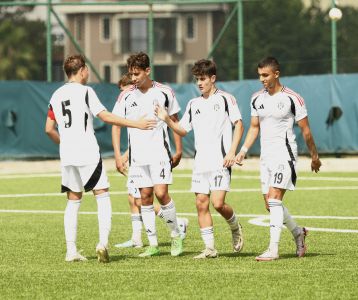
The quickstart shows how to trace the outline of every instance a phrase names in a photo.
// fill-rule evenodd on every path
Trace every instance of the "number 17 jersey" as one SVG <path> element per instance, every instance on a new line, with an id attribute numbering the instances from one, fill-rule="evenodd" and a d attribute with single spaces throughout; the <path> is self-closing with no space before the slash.
<path id="1" fill-rule="evenodd" d="M 99 147 L 94 133 L 93 124 L 93 117 L 105 109 L 92 88 L 78 83 L 67 83 L 55 91 L 50 100 L 50 108 L 53 112 L 57 123 L 60 136 L 60 150 L 61 166 L 71 165 L 76 166 L 81 166 L 98 163 L 100 156 Z"/>

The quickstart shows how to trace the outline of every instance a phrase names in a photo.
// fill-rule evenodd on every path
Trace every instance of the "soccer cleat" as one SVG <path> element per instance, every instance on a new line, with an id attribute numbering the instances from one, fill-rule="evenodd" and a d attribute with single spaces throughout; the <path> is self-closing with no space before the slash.
<path id="1" fill-rule="evenodd" d="M 239 252 L 242 250 L 244 242 L 242 230 L 242 227 L 240 223 L 238 223 L 238 229 L 232 231 L 232 237 L 233 251 L 235 252 Z"/>
<path id="2" fill-rule="evenodd" d="M 302 227 L 302 229 L 300 233 L 293 239 L 295 239 L 296 247 L 296 255 L 299 257 L 303 257 L 305 254 L 306 250 L 305 237 L 307 236 L 308 232 L 308 230 L 304 227 Z"/>
<path id="3" fill-rule="evenodd" d="M 109 258 L 108 249 L 104 246 L 100 244 L 98 244 L 96 248 L 96 251 L 98 262 L 103 263 L 109 263 Z"/>
<path id="4" fill-rule="evenodd" d="M 218 257 L 218 253 L 216 249 L 206 248 L 206 249 L 202 251 L 199 255 L 195 256 L 194 259 L 201 259 L 212 258 L 216 258 Z"/>
<path id="5" fill-rule="evenodd" d="M 144 252 L 140 254 L 139 253 L 139 257 L 147 257 L 158 256 L 160 253 L 160 251 L 158 247 L 156 246 L 148 246 Z"/>
<path id="6" fill-rule="evenodd" d="M 262 254 L 261 255 L 256 257 L 256 261 L 272 261 L 278 259 L 279 257 L 278 253 L 275 253 L 269 249 L 267 250 Z"/>
<path id="7" fill-rule="evenodd" d="M 171 256 L 178 256 L 183 253 L 183 240 L 181 236 L 176 237 L 172 238 L 171 247 Z"/>
<path id="8" fill-rule="evenodd" d="M 179 233 L 181 238 L 184 240 L 186 237 L 187 229 L 189 221 L 187 218 L 177 218 L 177 222 L 180 233 Z"/>
<path id="9" fill-rule="evenodd" d="M 87 261 L 87 258 L 83 256 L 78 252 L 72 254 L 66 253 L 65 261 L 68 262 L 74 262 Z"/>
<path id="10" fill-rule="evenodd" d="M 115 244 L 114 247 L 119 248 L 142 248 L 143 246 L 143 245 L 142 241 L 138 242 L 134 242 L 133 240 L 129 240 L 123 243 Z"/>

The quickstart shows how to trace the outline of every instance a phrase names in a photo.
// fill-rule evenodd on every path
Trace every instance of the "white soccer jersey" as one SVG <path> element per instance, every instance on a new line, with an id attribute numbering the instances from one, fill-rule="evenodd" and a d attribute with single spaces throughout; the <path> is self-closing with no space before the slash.
<path id="1" fill-rule="evenodd" d="M 188 132 L 193 130 L 194 134 L 196 155 L 195 153 L 194 169 L 192 172 L 199 173 L 219 170 L 223 168 L 223 159 L 231 147 L 232 139 L 232 124 L 241 119 L 241 115 L 235 97 L 227 93 L 217 89 L 215 93 L 206 99 L 201 96 L 190 100 L 186 108 L 186 110 L 180 122 L 181 127 Z"/>
<path id="2" fill-rule="evenodd" d="M 297 148 L 296 139 L 293 128 L 294 122 L 297 122 L 307 116 L 307 111 L 302 97 L 286 87 L 282 87 L 281 91 L 271 96 L 266 90 L 261 90 L 253 95 L 251 101 L 251 116 L 255 117 L 259 117 L 260 129 L 261 155 L 261 159 L 295 160 L 297 156 Z"/>
<path id="3" fill-rule="evenodd" d="M 137 120 L 143 116 L 158 120 L 157 126 L 152 130 L 144 130 L 128 128 L 129 163 L 134 166 L 149 165 L 164 162 L 171 161 L 171 152 L 168 132 L 168 128 L 166 123 L 156 118 L 154 110 L 157 104 L 166 108 L 167 112 L 171 116 L 179 112 L 180 108 L 177 101 L 173 90 L 169 87 L 153 81 L 152 87 L 144 94 L 135 86 L 128 90 L 121 93 L 113 109 L 113 113 L 121 117 L 133 120 Z"/>
<path id="4" fill-rule="evenodd" d="M 100 158 L 100 153 L 98 144 L 94 134 L 93 123 L 93 117 L 105 109 L 92 88 L 78 83 L 67 83 L 55 91 L 51 98 L 50 103 L 57 123 L 60 136 L 60 152 L 61 164 L 65 166 L 69 165 L 80 166 L 98 163 Z"/>

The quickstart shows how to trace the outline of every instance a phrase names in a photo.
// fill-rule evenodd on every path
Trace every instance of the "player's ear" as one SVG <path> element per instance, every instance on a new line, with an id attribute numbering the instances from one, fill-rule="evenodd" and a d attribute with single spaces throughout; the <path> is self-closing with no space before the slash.
<path id="1" fill-rule="evenodd" d="M 277 70 L 276 72 L 275 70 L 275 78 L 277 79 L 279 77 L 280 73 L 281 72 Z"/>
<path id="2" fill-rule="evenodd" d="M 214 83 L 215 83 L 216 79 L 216 75 L 212 75 L 210 78 L 211 82 Z"/>
<path id="3" fill-rule="evenodd" d="M 148 77 L 151 73 L 151 68 L 149 67 L 145 69 L 145 72 Z"/>

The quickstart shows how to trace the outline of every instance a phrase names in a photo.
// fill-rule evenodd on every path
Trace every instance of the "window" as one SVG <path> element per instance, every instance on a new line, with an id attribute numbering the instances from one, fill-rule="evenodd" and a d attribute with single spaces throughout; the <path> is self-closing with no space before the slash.
<path id="1" fill-rule="evenodd" d="M 74 18 L 75 36 L 75 37 L 77 41 L 81 41 L 83 38 L 84 21 L 82 16 L 77 16 Z"/>
<path id="2" fill-rule="evenodd" d="M 148 42 L 147 35 L 147 19 L 121 19 L 121 34 L 122 38 L 120 42 L 121 42 L 121 48 L 122 52 L 137 52 L 142 51 L 146 52 L 148 47 L 147 46 Z"/>
<path id="3" fill-rule="evenodd" d="M 186 19 L 186 38 L 189 39 L 195 39 L 196 36 L 195 31 L 195 21 L 194 16 L 188 16 Z"/>
<path id="4" fill-rule="evenodd" d="M 141 19 L 121 19 L 120 27 L 121 33 L 120 48 L 122 53 L 127 53 L 143 51 L 147 53 L 148 47 L 148 24 L 147 19 Z M 158 18 L 154 20 L 153 26 L 154 34 L 154 50 L 157 52 L 176 52 L 177 38 L 176 30 L 177 28 L 177 22 L 176 18 Z"/>
<path id="5" fill-rule="evenodd" d="M 103 73 L 104 81 L 107 82 L 111 82 L 111 66 L 107 65 L 106 64 L 103 68 Z"/>
<path id="6" fill-rule="evenodd" d="M 106 16 L 102 18 L 102 39 L 105 40 L 109 40 L 111 37 L 111 30 L 110 21 L 110 17 Z"/>
<path id="7" fill-rule="evenodd" d="M 123 76 L 123 75 L 128 73 L 128 70 L 126 65 L 121 65 L 119 66 L 118 67 L 118 71 L 119 77 Z"/>
<path id="8" fill-rule="evenodd" d="M 187 73 L 186 71 L 187 76 L 186 81 L 190 83 L 191 82 L 195 82 L 195 81 L 194 77 L 192 73 L 192 69 L 194 65 L 195 64 L 188 64 L 187 67 Z"/>
<path id="9" fill-rule="evenodd" d="M 176 46 L 177 42 L 176 37 L 176 29 L 177 25 L 176 18 L 159 18 L 154 20 L 154 50 L 157 52 L 176 52 Z"/>
<path id="10" fill-rule="evenodd" d="M 155 65 L 154 70 L 155 80 L 159 82 L 164 82 L 175 83 L 177 80 L 177 66 L 175 65 Z"/>

